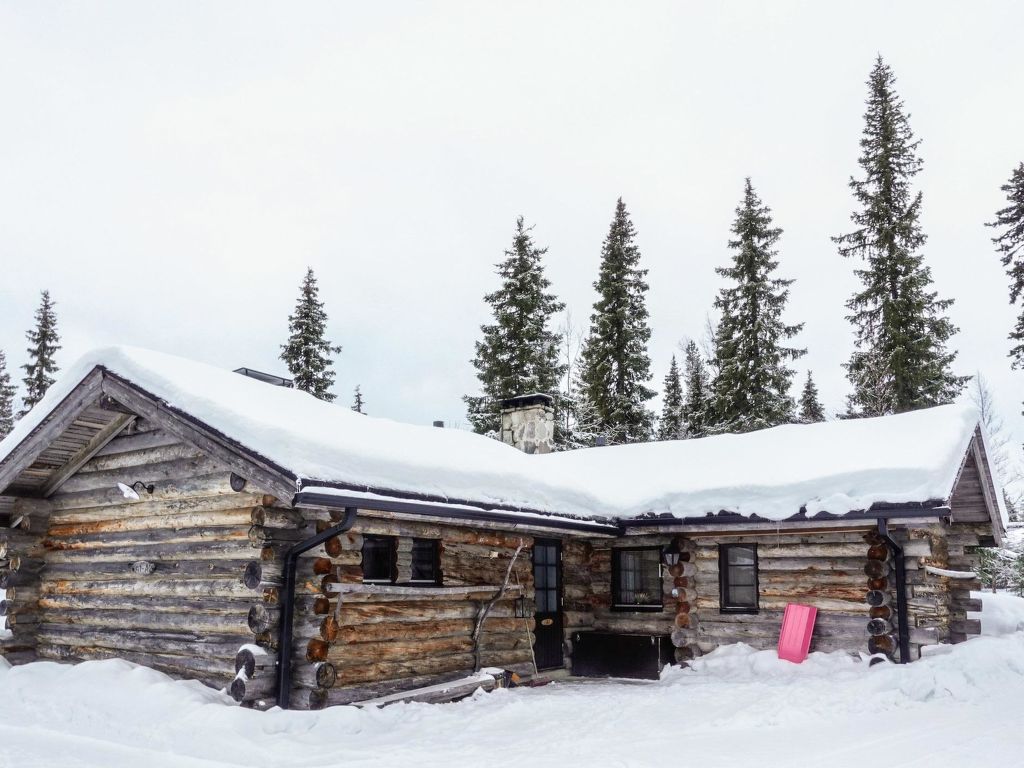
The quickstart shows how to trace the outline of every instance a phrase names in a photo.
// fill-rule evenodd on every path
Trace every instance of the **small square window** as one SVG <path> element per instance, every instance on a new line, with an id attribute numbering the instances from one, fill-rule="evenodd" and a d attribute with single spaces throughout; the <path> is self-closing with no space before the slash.
<path id="1" fill-rule="evenodd" d="M 411 563 L 411 583 L 440 585 L 442 581 L 440 563 L 440 541 L 433 539 L 418 539 L 414 538 L 412 542 Z"/>
<path id="2" fill-rule="evenodd" d="M 366 535 L 363 540 L 362 555 L 363 583 L 390 583 L 394 582 L 395 560 L 395 539 L 391 537 Z"/>
<path id="3" fill-rule="evenodd" d="M 661 548 L 655 548 L 614 549 L 612 562 L 613 574 L 613 609 L 623 611 L 663 611 L 661 563 Z"/>
<path id="4" fill-rule="evenodd" d="M 757 547 L 752 544 L 729 544 L 719 546 L 720 598 L 720 612 L 751 613 L 758 613 Z"/>

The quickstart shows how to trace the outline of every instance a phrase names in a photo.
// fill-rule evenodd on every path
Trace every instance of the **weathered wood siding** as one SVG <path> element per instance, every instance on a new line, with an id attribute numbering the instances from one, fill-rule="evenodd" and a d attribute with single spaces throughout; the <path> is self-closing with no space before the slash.
<path id="1" fill-rule="evenodd" d="M 685 651 L 676 657 L 705 653 L 722 644 L 744 642 L 758 649 L 776 648 L 784 608 L 791 601 L 818 607 L 818 616 L 810 650 L 841 650 L 866 651 L 868 607 L 865 602 L 866 584 L 865 566 L 867 545 L 861 533 L 838 532 L 802 535 L 784 534 L 694 538 L 696 568 L 691 583 L 697 597 L 691 608 L 689 627 L 677 629 L 673 636 L 674 644 Z M 720 609 L 719 543 L 757 544 L 758 560 L 759 609 L 755 614 L 722 613 Z"/>
<path id="2" fill-rule="evenodd" d="M 30 512 L 31 541 L 22 532 L 12 533 L 33 570 L 15 578 L 5 606 L 17 640 L 33 645 L 40 658 L 76 661 L 120 656 L 175 675 L 197 679 L 218 687 L 228 684 L 234 675 L 234 658 L 240 644 L 254 640 L 248 624 L 249 610 L 263 598 L 242 582 L 248 564 L 260 557 L 249 536 L 253 510 L 266 500 L 251 484 L 234 491 L 229 470 L 165 433 L 140 423 L 130 432 L 117 437 L 76 472 L 47 501 L 19 501 Z M 156 485 L 152 494 L 142 491 L 140 501 L 125 499 L 115 485 L 139 480 Z"/>
<path id="3" fill-rule="evenodd" d="M 951 525 L 938 522 L 934 525 L 897 532 L 897 540 L 906 550 L 907 598 L 911 645 L 911 658 L 919 658 L 921 645 L 961 642 L 980 633 L 980 620 L 967 618 L 967 612 L 981 610 L 980 601 L 972 598 L 970 592 L 981 588 L 980 580 L 965 578 L 954 578 L 929 571 L 928 567 L 963 573 L 973 572 L 977 564 L 974 550 L 979 546 L 979 537 L 992 535 L 990 523 L 955 523 Z"/>
<path id="4" fill-rule="evenodd" d="M 523 545 L 512 570 L 511 591 L 490 610 L 480 637 L 480 664 L 533 673 L 534 603 L 530 536 L 489 528 L 469 528 L 376 516 L 362 510 L 353 529 L 303 558 L 300 570 L 299 616 L 308 618 L 296 622 L 297 665 L 329 662 L 336 672 L 332 685 L 306 693 L 329 704 L 357 701 L 472 672 L 476 659 L 472 634 L 481 608 L 498 592 L 517 547 Z M 361 551 L 364 534 L 396 537 L 399 574 L 394 588 L 378 595 L 372 590 L 337 593 L 331 584 L 350 585 L 362 583 Z M 443 583 L 440 588 L 408 585 L 412 538 L 439 539 Z M 444 590 L 453 587 L 480 587 L 454 596 Z M 323 526 L 330 522 L 321 518 L 316 525 Z M 518 605 L 526 615 L 516 616 Z"/>
<path id="5" fill-rule="evenodd" d="M 673 537 L 669 535 L 653 535 L 649 536 L 633 536 L 617 539 L 592 540 L 591 601 L 593 608 L 595 630 L 612 632 L 669 635 L 674 628 L 678 602 L 672 595 L 674 576 L 662 565 L 662 596 L 663 608 L 661 612 L 617 610 L 612 607 L 612 568 L 613 548 L 664 547 L 670 543 Z"/>
<path id="6" fill-rule="evenodd" d="M 953 513 L 953 519 L 958 522 L 976 522 L 985 523 L 991 520 L 985 498 L 985 482 L 972 449 L 968 454 L 955 488 L 950 502 L 950 506 Z"/>
<path id="7" fill-rule="evenodd" d="M 591 541 L 575 538 L 564 538 L 562 544 L 563 586 L 563 666 L 567 669 L 571 668 L 572 638 L 575 632 L 588 631 L 594 628 L 596 622 L 594 609 L 595 591 L 593 579 L 599 572 L 597 564 L 602 558 L 601 554 L 595 559 L 595 549 Z"/>

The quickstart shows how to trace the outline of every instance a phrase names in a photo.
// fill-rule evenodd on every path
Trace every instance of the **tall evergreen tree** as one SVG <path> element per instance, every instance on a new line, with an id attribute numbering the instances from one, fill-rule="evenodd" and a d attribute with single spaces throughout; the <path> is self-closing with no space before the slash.
<path id="1" fill-rule="evenodd" d="M 353 404 L 350 409 L 361 414 L 365 414 L 364 408 L 365 406 L 365 402 L 361 392 L 361 386 L 357 385 L 354 391 L 354 399 Z"/>
<path id="2" fill-rule="evenodd" d="M 658 440 L 672 440 L 683 439 L 686 435 L 686 426 L 683 415 L 684 399 L 680 373 L 675 355 L 673 354 L 669 370 L 664 380 L 664 385 L 661 416 L 659 420 L 658 435 Z"/>
<path id="3" fill-rule="evenodd" d="M 687 344 L 685 350 L 684 373 L 686 395 L 683 408 L 683 418 L 686 425 L 686 437 L 697 438 L 708 435 L 708 411 L 711 393 L 711 379 L 699 347 L 695 341 L 691 340 Z"/>
<path id="4" fill-rule="evenodd" d="M 55 354 L 60 348 L 56 317 L 54 309 L 55 304 L 51 299 L 49 291 L 45 290 L 41 292 L 41 303 L 35 314 L 36 327 L 25 334 L 31 346 L 27 350 L 30 361 L 22 366 L 25 373 L 23 380 L 25 387 L 22 415 L 26 413 L 40 401 L 54 381 L 53 375 L 59 370 L 55 360 Z"/>
<path id="5" fill-rule="evenodd" d="M 552 317 L 565 308 L 549 290 L 552 283 L 545 276 L 543 258 L 548 250 L 535 245 L 521 215 L 517 220 L 511 249 L 505 251 L 505 259 L 495 267 L 502 283 L 497 290 L 485 296 L 485 301 L 491 305 L 494 322 L 481 327 L 482 339 L 476 343 L 476 354 L 473 361 L 481 387 L 481 395 L 465 395 L 469 419 L 476 432 L 486 434 L 500 429 L 500 403 L 505 398 L 538 392 L 555 395 L 565 368 L 560 359 L 560 335 L 552 329 Z"/>
<path id="6" fill-rule="evenodd" d="M 824 409 L 819 399 L 818 390 L 814 382 L 811 371 L 808 370 L 804 386 L 799 401 L 799 409 L 798 420 L 803 423 L 812 423 L 825 421 L 825 414 Z"/>
<path id="7" fill-rule="evenodd" d="M 14 424 L 14 400 L 16 391 L 7 368 L 6 356 L 3 350 L 0 350 L 0 440 L 10 433 Z"/>
<path id="8" fill-rule="evenodd" d="M 1008 205 L 997 212 L 995 221 L 987 225 L 993 227 L 1000 227 L 1004 230 L 993 241 L 1010 278 L 1010 302 L 1015 305 L 1024 293 L 1024 161 L 1013 172 L 1008 183 L 1002 186 L 1001 190 L 1006 193 Z M 1015 329 L 1011 332 L 1009 337 L 1014 344 L 1010 354 L 1014 367 L 1024 366 L 1024 308 L 1022 308 Z"/>
<path id="9" fill-rule="evenodd" d="M 783 231 L 773 225 L 770 209 L 761 202 L 747 177 L 742 202 L 736 210 L 736 219 L 732 228 L 735 238 L 728 243 L 733 252 L 731 266 L 715 269 L 731 283 L 721 290 L 714 304 L 721 314 L 715 333 L 715 361 L 718 373 L 713 382 L 711 407 L 714 432 L 746 432 L 792 421 L 794 404 L 789 392 L 794 372 L 785 363 L 804 355 L 804 350 L 789 347 L 784 344 L 801 330 L 803 324 L 787 325 L 782 319 L 792 281 L 772 277 L 778 265 L 773 247 Z"/>
<path id="10" fill-rule="evenodd" d="M 635 230 L 621 197 L 602 248 L 602 257 L 598 280 L 594 284 L 599 296 L 591 316 L 590 333 L 582 354 L 583 360 L 581 376 L 585 396 L 595 409 L 598 427 L 611 444 L 650 440 L 653 424 L 653 414 L 645 405 L 656 393 L 646 385 L 651 377 L 647 345 L 651 335 L 645 298 L 648 287 L 645 277 L 648 271 L 639 267 L 640 251 L 635 242 Z"/>
<path id="11" fill-rule="evenodd" d="M 327 319 L 324 303 L 320 301 L 317 281 L 312 268 L 308 268 L 302 284 L 294 312 L 289 317 L 289 339 L 282 347 L 281 357 L 294 379 L 295 387 L 325 401 L 333 401 L 336 396 L 329 391 L 335 380 L 331 356 L 340 353 L 342 348 L 333 344 L 325 338 Z"/>
<path id="12" fill-rule="evenodd" d="M 916 151 L 920 141 L 915 141 L 902 103 L 895 91 L 895 76 L 879 56 L 868 80 L 869 93 L 859 163 L 864 175 L 861 179 L 851 178 L 849 185 L 860 208 L 851 215 L 854 231 L 834 238 L 843 256 L 864 259 L 865 267 L 854 271 L 864 285 L 846 302 L 856 333 L 856 348 L 845 367 L 854 389 L 849 401 L 851 415 L 881 415 L 950 402 L 959 394 L 968 378 L 954 375 L 950 369 L 957 353 L 947 351 L 947 342 L 958 330 L 944 314 L 953 300 L 940 300 L 931 288 L 932 276 L 919 251 L 927 239 L 920 227 L 921 194 L 912 192 L 910 183 L 923 164 Z"/>

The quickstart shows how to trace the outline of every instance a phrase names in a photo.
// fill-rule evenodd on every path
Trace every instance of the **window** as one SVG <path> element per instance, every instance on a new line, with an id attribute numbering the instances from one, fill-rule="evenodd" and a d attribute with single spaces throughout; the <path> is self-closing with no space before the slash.
<path id="1" fill-rule="evenodd" d="M 440 585 L 442 581 L 441 577 L 439 540 L 414 538 L 412 542 L 411 561 L 411 583 L 426 584 Z"/>
<path id="2" fill-rule="evenodd" d="M 555 540 L 536 539 L 533 548 L 533 563 L 536 615 L 559 614 L 561 591 L 561 569 L 560 565 L 561 555 L 561 545 L 559 541 Z"/>
<path id="3" fill-rule="evenodd" d="M 660 547 L 630 549 L 613 549 L 612 570 L 613 609 L 635 611 L 661 611 L 663 607 L 662 597 L 661 552 Z"/>
<path id="4" fill-rule="evenodd" d="M 719 546 L 720 596 L 720 612 L 749 613 L 758 613 L 757 552 L 756 545 L 727 544 Z"/>
<path id="5" fill-rule="evenodd" d="M 364 583 L 390 583 L 394 581 L 395 561 L 395 541 L 394 537 L 372 536 L 366 535 L 363 540 L 362 555 L 363 579 Z"/>

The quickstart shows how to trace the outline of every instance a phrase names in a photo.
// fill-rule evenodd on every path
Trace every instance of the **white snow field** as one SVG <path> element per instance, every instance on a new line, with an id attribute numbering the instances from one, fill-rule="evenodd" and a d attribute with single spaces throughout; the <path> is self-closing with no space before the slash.
<path id="1" fill-rule="evenodd" d="M 318 712 L 252 711 L 239 708 L 224 694 L 120 661 L 87 662 L 73 667 L 44 662 L 13 668 L 0 662 L 0 765 L 14 767 L 109 768 L 222 767 L 414 766 L 421 768 L 524 765 L 574 767 L 699 765 L 703 768 L 746 765 L 838 768 L 879 764 L 933 768 L 1023 764 L 1024 730 L 1018 725 L 1024 694 L 1024 632 L 997 633 L 1024 627 L 1024 600 L 1005 595 L 978 594 L 997 611 L 983 611 L 984 636 L 956 646 L 938 648 L 925 659 L 906 666 L 867 663 L 844 654 L 813 654 L 801 666 L 777 660 L 773 651 L 756 652 L 744 645 L 726 646 L 684 670 L 672 669 L 658 682 L 597 681 L 553 683 L 541 688 L 504 690 L 445 705 L 399 704 L 380 709 L 334 708 Z"/>

